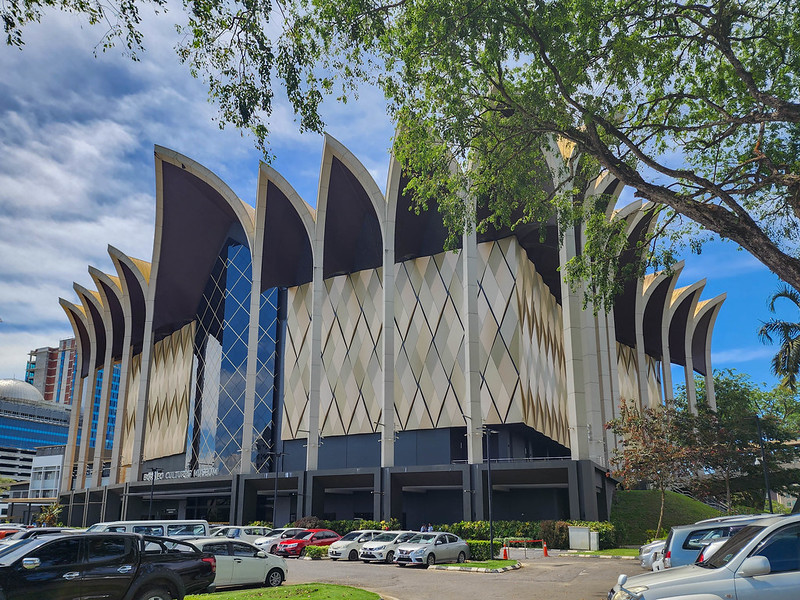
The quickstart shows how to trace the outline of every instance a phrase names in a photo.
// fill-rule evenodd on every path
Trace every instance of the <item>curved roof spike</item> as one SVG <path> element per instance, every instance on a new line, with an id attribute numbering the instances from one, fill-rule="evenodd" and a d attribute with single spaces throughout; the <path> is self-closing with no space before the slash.
<path id="1" fill-rule="evenodd" d="M 81 305 L 77 305 L 62 298 L 59 298 L 59 303 L 66 314 L 73 328 L 78 347 L 78 350 L 81 357 L 81 364 L 80 377 L 86 377 L 89 371 L 91 343 L 88 320 L 85 307 Z"/>
<path id="2" fill-rule="evenodd" d="M 378 216 L 379 223 L 383 229 L 383 219 L 385 215 L 386 205 L 385 198 L 378 185 L 372 176 L 363 164 L 353 153 L 334 137 L 325 132 L 323 146 L 323 162 L 328 152 L 340 160 L 357 179 L 364 189 L 372 202 Z M 318 203 L 320 199 L 318 196 Z"/>
<path id="3" fill-rule="evenodd" d="M 384 226 L 386 202 L 377 185 L 365 168 L 350 151 L 327 133 L 324 138 L 323 154 L 318 187 L 316 228 L 314 239 L 314 259 L 322 269 L 323 279 L 368 269 L 377 268 L 383 264 Z"/>
<path id="4" fill-rule="evenodd" d="M 728 294 L 723 293 L 713 298 L 697 303 L 691 323 L 691 337 L 689 341 L 691 349 L 693 369 L 703 375 L 708 375 L 710 364 L 710 346 L 713 327 L 722 305 Z"/>
<path id="5" fill-rule="evenodd" d="M 119 359 L 122 354 L 125 331 L 125 311 L 123 307 L 123 300 L 124 292 L 121 280 L 117 277 L 105 273 L 90 265 L 89 272 L 102 298 L 102 302 L 110 314 L 112 337 L 112 356 Z"/>
<path id="6" fill-rule="evenodd" d="M 166 147 L 155 145 L 154 152 L 156 158 L 174 165 L 192 174 L 206 183 L 227 200 L 230 205 L 237 213 L 243 225 L 249 222 L 251 233 L 255 220 L 255 209 L 240 199 L 226 183 L 208 168 L 188 157 Z"/>
<path id="7" fill-rule="evenodd" d="M 634 201 L 619 208 L 614 210 L 610 217 L 610 218 L 614 220 L 626 219 L 641 209 L 643 204 L 640 200 L 634 200 Z"/>
<path id="8" fill-rule="evenodd" d="M 147 292 L 150 269 L 150 263 L 137 259 L 132 258 L 113 246 L 109 245 L 108 252 L 117 271 L 123 292 L 123 312 L 130 321 L 131 327 L 131 336 L 130 343 L 137 354 L 143 342 Z"/>
<path id="9" fill-rule="evenodd" d="M 607 218 L 611 218 L 615 211 L 614 208 L 624 186 L 621 182 L 608 171 L 601 171 L 590 182 L 586 195 L 587 198 L 604 194 L 610 195 L 612 197 L 606 208 L 606 214 Z"/>
<path id="10" fill-rule="evenodd" d="M 87 321 L 90 325 L 90 334 L 94 341 L 96 351 L 95 356 L 95 368 L 103 364 L 107 339 L 106 337 L 105 306 L 99 292 L 87 288 L 77 283 L 73 283 L 73 288 L 86 309 Z"/>
<path id="11" fill-rule="evenodd" d="M 708 281 L 704 278 L 694 283 L 680 288 L 673 289 L 669 304 L 669 309 L 674 312 L 678 305 L 690 295 L 698 291 L 702 291 Z"/>
<path id="12" fill-rule="evenodd" d="M 316 220 L 316 210 L 302 198 L 294 188 L 278 171 L 268 164 L 261 162 L 259 165 L 259 184 L 265 178 L 270 181 L 278 188 L 282 191 L 307 226 L 309 236 L 313 236 L 314 224 Z"/>
<path id="13" fill-rule="evenodd" d="M 125 287 L 126 283 L 124 275 L 120 272 L 119 263 L 125 263 L 128 267 L 131 273 L 135 275 L 141 289 L 144 290 L 149 282 L 151 263 L 143 260 L 131 257 L 115 247 L 109 244 L 107 250 L 117 270 L 123 291 L 125 291 Z"/>
<path id="14" fill-rule="evenodd" d="M 663 269 L 654 273 L 648 273 L 643 278 L 643 283 L 642 296 L 646 299 L 650 296 L 655 288 L 666 278 L 672 276 L 679 276 L 685 265 L 685 261 L 681 260 L 674 264 L 671 269 Z"/>
<path id="15" fill-rule="evenodd" d="M 260 281 L 261 291 L 274 287 L 291 287 L 310 282 L 313 277 L 313 243 L 316 225 L 316 211 L 304 201 L 284 177 L 271 166 L 261 163 L 259 169 L 256 209 L 256 232 L 254 256 L 254 270 L 260 265 Z"/>

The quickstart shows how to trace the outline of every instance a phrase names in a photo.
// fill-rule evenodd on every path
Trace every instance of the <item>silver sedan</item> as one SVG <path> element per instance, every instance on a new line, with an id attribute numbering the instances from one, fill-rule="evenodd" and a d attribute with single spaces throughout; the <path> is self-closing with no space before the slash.
<path id="1" fill-rule="evenodd" d="M 469 549 L 466 542 L 454 534 L 443 532 L 428 532 L 417 534 L 397 548 L 394 559 L 395 563 L 401 566 L 409 564 L 418 564 L 430 566 L 439 563 L 455 562 L 460 563 L 465 561 L 469 555 Z"/>

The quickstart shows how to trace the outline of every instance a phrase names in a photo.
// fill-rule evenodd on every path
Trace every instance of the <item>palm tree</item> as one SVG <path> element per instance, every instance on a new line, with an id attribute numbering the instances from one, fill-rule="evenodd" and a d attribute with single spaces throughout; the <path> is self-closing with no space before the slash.
<path id="1" fill-rule="evenodd" d="M 763 343 L 771 343 L 780 342 L 779 352 L 772 359 L 771 364 L 773 372 L 782 378 L 781 385 L 795 391 L 797 380 L 797 376 L 800 371 L 800 323 L 779 320 L 774 318 L 763 324 L 758 333 L 759 337 Z M 768 307 L 771 312 L 775 314 L 775 306 L 778 299 L 784 298 L 790 301 L 800 310 L 800 293 L 790 287 L 784 287 L 771 296 Z"/>

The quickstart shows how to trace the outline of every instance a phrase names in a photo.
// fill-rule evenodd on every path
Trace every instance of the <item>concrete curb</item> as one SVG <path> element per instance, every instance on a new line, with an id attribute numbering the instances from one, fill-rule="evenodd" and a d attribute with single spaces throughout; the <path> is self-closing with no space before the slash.
<path id="1" fill-rule="evenodd" d="M 606 559 L 625 560 L 638 560 L 638 557 L 632 556 L 625 556 L 603 555 L 586 554 L 569 552 L 562 552 L 557 556 L 569 557 L 592 558 Z"/>
<path id="2" fill-rule="evenodd" d="M 433 565 L 429 567 L 429 570 L 444 570 L 481 573 L 501 573 L 522 568 L 522 564 L 518 561 L 516 564 L 498 569 L 483 568 L 475 567 L 462 567 L 443 565 Z"/>

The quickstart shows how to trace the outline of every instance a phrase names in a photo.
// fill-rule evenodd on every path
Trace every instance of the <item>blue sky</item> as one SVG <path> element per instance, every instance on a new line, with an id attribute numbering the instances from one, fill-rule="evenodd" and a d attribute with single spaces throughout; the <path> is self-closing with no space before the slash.
<path id="1" fill-rule="evenodd" d="M 254 203 L 259 156 L 251 139 L 232 129 L 220 130 L 214 120 L 217 109 L 207 101 L 206 87 L 179 64 L 173 49 L 178 41 L 173 24 L 181 16 L 178 10 L 156 17 L 144 13 L 145 51 L 135 63 L 116 50 L 92 55 L 103 32 L 74 16 L 48 12 L 43 22 L 25 29 L 26 45 L 23 50 L 0 46 L 0 202 L 0 378 L 23 376 L 28 351 L 71 336 L 71 328 L 57 301 L 60 296 L 73 301 L 72 281 L 93 288 L 87 265 L 114 273 L 105 248 L 109 242 L 132 256 L 149 260 L 152 252 L 154 209 L 153 145 L 163 145 L 191 157 L 215 172 L 246 202 Z M 714 330 L 712 362 L 716 368 L 733 368 L 751 375 L 756 382 L 776 383 L 768 368 L 773 349 L 760 344 L 755 331 L 769 316 L 766 299 L 778 286 L 778 280 L 748 254 L 727 243 L 708 244 L 700 256 L 688 255 L 679 286 L 707 278 L 704 300 L 726 291 L 728 296 Z M 358 101 L 341 106 L 329 101 L 323 109 L 328 132 L 354 152 L 384 190 L 392 131 L 380 94 L 366 89 Z M 275 166 L 308 202 L 314 204 L 322 145 L 319 134 L 300 134 L 285 101 L 279 97 L 271 123 Z M 792 310 L 780 315 L 796 321 Z"/>

